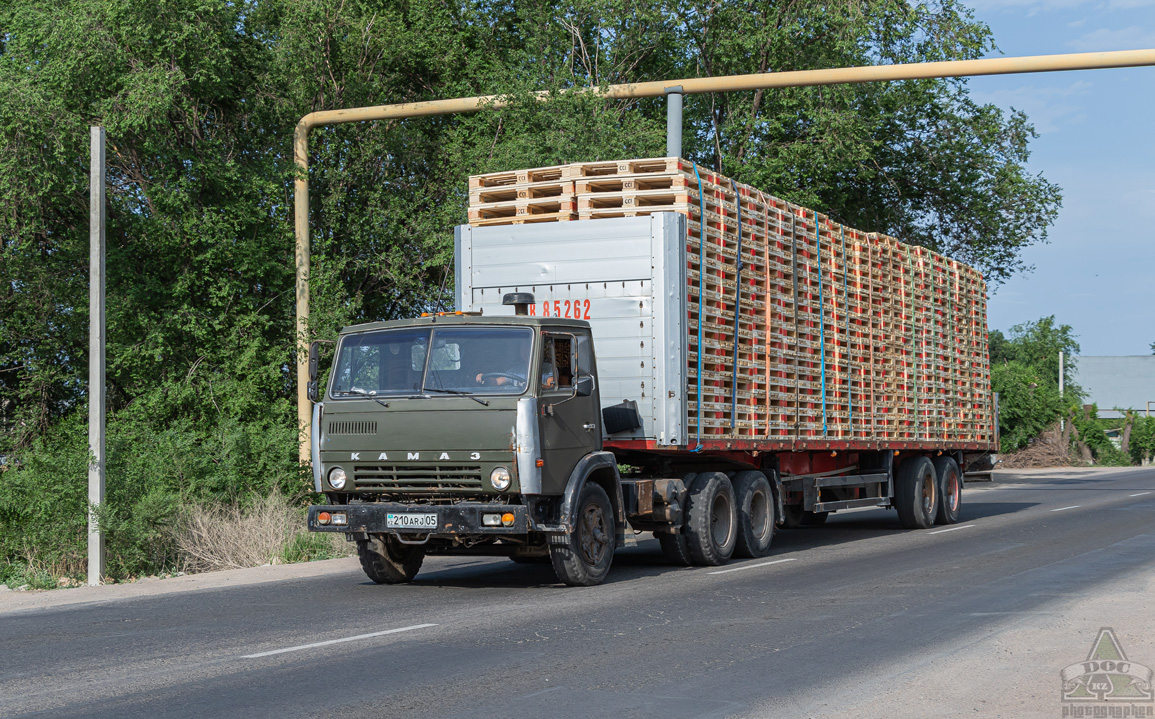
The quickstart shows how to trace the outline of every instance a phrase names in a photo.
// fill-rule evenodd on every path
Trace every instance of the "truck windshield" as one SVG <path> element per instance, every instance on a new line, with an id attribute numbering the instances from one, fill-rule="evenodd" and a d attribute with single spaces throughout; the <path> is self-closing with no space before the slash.
<path id="1" fill-rule="evenodd" d="M 533 330 L 525 328 L 478 327 L 401 329 L 350 335 L 342 340 L 335 367 L 330 394 L 334 397 L 420 395 L 425 391 L 478 394 L 520 394 L 525 391 L 529 375 Z"/>

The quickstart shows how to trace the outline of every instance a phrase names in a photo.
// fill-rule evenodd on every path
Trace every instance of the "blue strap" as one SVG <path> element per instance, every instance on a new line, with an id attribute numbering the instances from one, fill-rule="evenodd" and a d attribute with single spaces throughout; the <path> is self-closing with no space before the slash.
<path id="1" fill-rule="evenodd" d="M 703 370 L 703 343 L 704 307 L 704 258 L 706 239 L 706 218 L 704 206 L 704 197 L 702 181 L 695 162 L 693 166 L 698 185 L 700 206 L 699 261 L 698 265 L 699 279 L 699 309 L 697 347 L 697 416 L 696 445 L 693 451 L 702 451 L 700 438 L 703 412 L 703 392 L 702 388 Z"/>
<path id="2" fill-rule="evenodd" d="M 820 316 L 820 355 L 821 377 L 821 395 L 823 419 L 823 436 L 827 437 L 827 414 L 826 381 L 825 343 L 824 320 L 825 313 L 824 300 L 824 270 L 821 252 L 821 244 L 817 217 L 817 213 L 813 213 L 815 228 L 816 249 L 819 267 L 819 286 L 820 300 L 819 304 Z"/>
<path id="3" fill-rule="evenodd" d="M 736 416 L 738 365 L 739 325 L 741 302 L 741 289 L 742 283 L 741 272 L 743 268 L 742 253 L 743 245 L 741 204 L 739 192 L 735 182 L 732 178 L 731 183 L 735 196 L 737 209 L 738 227 L 736 297 L 734 312 L 733 357 L 732 364 L 731 391 L 732 395 L 731 428 L 736 428 Z"/>
<path id="4" fill-rule="evenodd" d="M 843 265 L 844 283 L 844 306 L 846 343 L 849 349 L 850 339 L 849 335 L 850 329 L 849 301 L 848 288 L 848 270 L 846 254 L 845 231 L 845 226 L 840 224 L 841 249 Z M 851 383 L 851 371 L 850 352 L 846 354 L 847 362 L 847 388 L 848 410 L 848 424 L 851 436 L 853 439 L 853 389 Z"/>

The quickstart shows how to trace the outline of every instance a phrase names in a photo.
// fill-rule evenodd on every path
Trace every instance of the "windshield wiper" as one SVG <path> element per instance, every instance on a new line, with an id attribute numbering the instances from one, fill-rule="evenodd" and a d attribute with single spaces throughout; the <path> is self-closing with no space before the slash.
<path id="1" fill-rule="evenodd" d="M 371 398 L 378 403 L 387 408 L 390 407 L 388 403 L 376 397 L 376 393 L 367 391 L 360 388 L 354 387 L 347 390 L 341 390 L 332 392 L 333 395 L 351 395 L 367 397 Z"/>
<path id="2" fill-rule="evenodd" d="M 423 387 L 421 391 L 427 391 L 457 395 L 466 396 L 485 406 L 489 406 L 490 403 L 475 396 L 470 392 L 450 389 L 438 388 Z"/>

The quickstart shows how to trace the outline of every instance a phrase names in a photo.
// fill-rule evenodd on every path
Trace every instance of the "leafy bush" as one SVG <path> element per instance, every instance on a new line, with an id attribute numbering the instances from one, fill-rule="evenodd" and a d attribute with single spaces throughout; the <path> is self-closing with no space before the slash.
<path id="1" fill-rule="evenodd" d="M 1081 412 L 1074 415 L 1072 420 L 1078 431 L 1079 440 L 1090 448 L 1096 464 L 1106 466 L 1130 466 L 1130 460 L 1108 437 L 1105 431 L 1105 421 L 1097 417 L 1097 407 L 1092 406 L 1091 411 L 1085 415 Z"/>
<path id="2" fill-rule="evenodd" d="M 295 462 L 296 436 L 284 415 L 293 411 L 288 401 L 261 402 L 261 397 L 246 383 L 215 376 L 212 382 L 160 387 L 110 418 L 107 429 L 106 496 L 97 518 L 105 534 L 108 577 L 118 579 L 161 572 L 178 566 L 177 524 L 183 508 L 202 505 L 247 508 L 256 498 L 279 494 L 301 503 L 311 488 L 311 479 Z M 0 563 L 12 568 L 51 565 L 60 576 L 80 577 L 86 573 L 88 455 L 87 416 L 82 407 L 65 418 L 20 454 L 19 468 L 0 473 Z M 262 410 L 249 411 L 255 402 Z"/>
<path id="3" fill-rule="evenodd" d="M 1070 325 L 1057 325 L 1053 315 L 1012 327 L 1007 337 L 997 330 L 989 332 L 989 348 L 991 365 L 992 389 L 999 394 L 1001 448 L 1004 453 L 1020 449 L 1054 423 L 1068 410 L 1077 406 L 1081 392 L 1072 380 L 1078 347 Z M 1059 366 L 1059 352 L 1065 352 L 1064 393 L 1060 395 L 1058 386 Z"/>
<path id="4" fill-rule="evenodd" d="M 1135 419 L 1130 437 L 1129 453 L 1131 462 L 1135 464 L 1140 464 L 1144 462 L 1155 460 L 1155 417 L 1140 417 Z"/>

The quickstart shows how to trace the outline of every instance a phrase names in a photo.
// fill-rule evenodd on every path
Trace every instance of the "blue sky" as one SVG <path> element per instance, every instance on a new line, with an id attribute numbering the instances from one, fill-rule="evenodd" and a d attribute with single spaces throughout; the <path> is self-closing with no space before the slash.
<path id="1" fill-rule="evenodd" d="M 1036 268 L 995 288 L 989 304 L 989 327 L 1004 330 L 1015 324 L 1053 314 L 1059 322 L 1073 326 L 1084 355 L 1150 354 L 1155 337 L 1155 67 L 971 78 L 969 84 L 974 100 L 1025 111 L 1038 131 L 1028 168 L 1063 187 L 1064 203 L 1047 244 L 1029 248 L 1023 257 Z M 1155 0 L 968 0 L 977 17 L 988 24 L 1003 55 L 1012 56 L 1155 48 Z"/>

